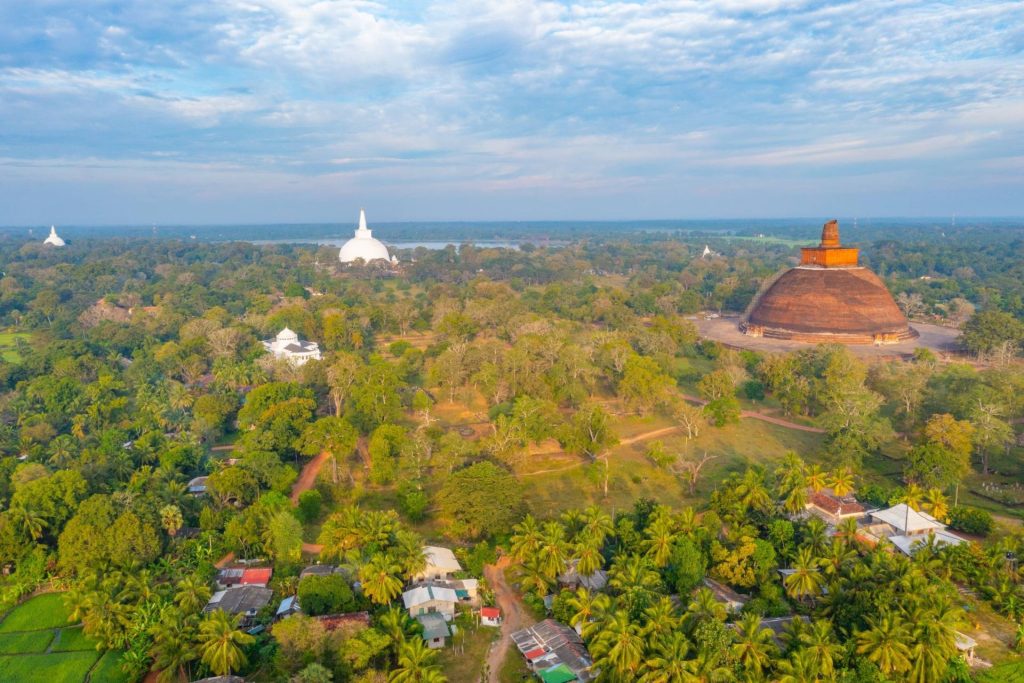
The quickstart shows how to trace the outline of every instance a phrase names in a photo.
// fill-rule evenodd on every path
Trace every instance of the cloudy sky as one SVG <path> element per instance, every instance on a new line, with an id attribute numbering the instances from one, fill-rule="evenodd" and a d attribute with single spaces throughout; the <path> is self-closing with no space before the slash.
<path id="1" fill-rule="evenodd" d="M 790 0 L 666 0 L 571 3 L 512 0 L 365 2 L 357 0 L 0 0 L 0 224 L 353 221 L 359 205 L 376 221 L 823 216 L 1024 215 L 1024 3 L 1019 0 L 872 0 L 845 2 Z"/>

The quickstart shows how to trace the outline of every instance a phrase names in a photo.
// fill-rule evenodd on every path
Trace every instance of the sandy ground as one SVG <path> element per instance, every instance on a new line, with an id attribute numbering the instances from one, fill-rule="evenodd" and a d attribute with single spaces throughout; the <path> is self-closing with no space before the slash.
<path id="1" fill-rule="evenodd" d="M 920 334 L 918 338 L 895 344 L 878 346 L 868 345 L 851 345 L 847 347 L 856 355 L 867 358 L 902 358 L 910 356 L 917 347 L 924 347 L 930 349 L 943 359 L 953 356 L 957 351 L 956 341 L 960 334 L 959 330 L 933 325 L 913 322 L 910 326 Z M 807 348 L 813 344 L 794 341 L 752 337 L 742 334 L 738 328 L 740 316 L 729 316 L 711 319 L 699 319 L 695 321 L 701 336 L 721 342 L 727 346 L 763 352 L 784 352 Z"/>

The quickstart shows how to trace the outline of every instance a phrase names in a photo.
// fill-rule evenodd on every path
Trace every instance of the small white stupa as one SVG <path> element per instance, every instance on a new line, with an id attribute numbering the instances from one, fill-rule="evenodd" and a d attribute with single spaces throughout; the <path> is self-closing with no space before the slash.
<path id="1" fill-rule="evenodd" d="M 50 232 L 47 238 L 43 242 L 43 244 L 49 245 L 57 247 L 62 247 L 66 244 L 64 240 L 56 233 L 55 226 L 51 226 Z"/>
<path id="2" fill-rule="evenodd" d="M 273 354 L 276 358 L 287 360 L 298 367 L 312 360 L 321 360 L 321 354 L 318 344 L 310 341 L 300 340 L 295 332 L 286 327 L 278 333 L 274 339 L 264 340 L 262 344 L 267 352 Z"/>
<path id="3" fill-rule="evenodd" d="M 341 247 L 339 254 L 339 260 L 343 263 L 353 263 L 359 260 L 368 263 L 378 260 L 391 261 L 391 258 L 385 245 L 372 237 L 372 231 L 367 228 L 365 211 L 360 209 L 359 225 L 352 238 Z"/>

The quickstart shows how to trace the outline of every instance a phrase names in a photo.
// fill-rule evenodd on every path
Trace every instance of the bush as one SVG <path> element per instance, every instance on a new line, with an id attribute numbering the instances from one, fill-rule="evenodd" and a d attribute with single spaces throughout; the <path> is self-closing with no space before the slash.
<path id="1" fill-rule="evenodd" d="M 317 489 L 311 489 L 301 493 L 298 500 L 297 515 L 300 520 L 304 523 L 309 523 L 315 520 L 320 514 L 322 506 L 322 495 Z"/>
<path id="2" fill-rule="evenodd" d="M 353 611 L 356 606 L 355 598 L 346 580 L 341 575 L 333 574 L 325 576 L 307 576 L 300 581 L 298 588 L 299 603 L 304 613 L 311 616 L 339 613 Z"/>
<path id="3" fill-rule="evenodd" d="M 406 481 L 399 486 L 398 493 L 398 500 L 400 512 L 411 521 L 418 522 L 424 519 L 429 502 L 427 494 L 416 486 L 410 482 Z"/>
<path id="4" fill-rule="evenodd" d="M 873 506 L 880 507 L 888 505 L 891 493 L 892 492 L 876 484 L 867 484 L 860 488 L 856 495 L 857 499 L 863 503 Z"/>
<path id="5" fill-rule="evenodd" d="M 412 348 L 412 344 L 409 341 L 401 340 L 390 344 L 388 348 L 390 354 L 395 357 L 401 357 L 408 349 Z"/>
<path id="6" fill-rule="evenodd" d="M 950 525 L 952 529 L 975 535 L 986 536 L 990 533 L 994 525 L 993 515 L 984 510 L 962 506 L 957 506 L 950 509 Z"/>
<path id="7" fill-rule="evenodd" d="M 742 388 L 743 393 L 746 398 L 753 401 L 763 401 L 765 397 L 765 388 L 764 384 L 756 380 L 749 380 L 743 383 Z"/>

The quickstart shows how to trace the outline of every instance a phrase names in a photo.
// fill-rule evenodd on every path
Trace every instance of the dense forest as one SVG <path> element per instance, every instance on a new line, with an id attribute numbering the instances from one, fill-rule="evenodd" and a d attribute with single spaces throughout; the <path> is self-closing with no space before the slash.
<path id="1" fill-rule="evenodd" d="M 152 670 L 166 682 L 234 672 L 256 681 L 454 681 L 452 655 L 426 649 L 400 600 L 403 585 L 423 568 L 424 542 L 453 547 L 469 575 L 481 578 L 500 554 L 527 610 L 578 627 L 602 681 L 969 681 L 972 674 L 957 648 L 957 635 L 990 614 L 994 664 L 1014 663 L 1024 637 L 1024 591 L 1014 558 L 1023 553 L 1020 426 L 1024 413 L 1024 302 L 1023 241 L 1003 226 L 899 242 L 887 238 L 862 244 L 863 261 L 883 276 L 908 318 L 962 328 L 962 356 L 943 360 L 922 349 L 911 358 L 866 362 L 840 346 L 818 346 L 785 355 L 739 351 L 699 337 L 694 318 L 704 312 L 743 311 L 765 279 L 796 261 L 792 242 L 738 235 L 596 234 L 556 246 L 400 250 L 397 268 L 342 267 L 332 247 L 160 239 L 79 239 L 62 250 L 8 239 L 0 248 L 0 566 L 0 615 L 39 592 L 60 592 L 63 608 L 96 650 L 116 652 L 120 680 L 139 680 Z M 876 507 L 906 503 L 975 541 L 949 548 L 931 543 L 910 557 L 861 542 L 848 524 L 829 534 L 821 521 L 801 515 L 811 495 L 826 488 Z M 214 592 L 215 562 L 228 555 L 272 564 L 274 600 L 248 629 L 221 610 L 203 611 Z M 319 344 L 324 359 L 299 366 L 268 355 L 261 343 L 286 327 Z M 607 570 L 606 591 L 560 589 L 558 578 L 570 561 L 584 574 Z M 363 611 L 371 618 L 362 629 L 328 633 L 314 616 Z M 740 612 L 728 612 L 703 585 L 707 577 L 750 597 Z M 779 421 L 779 448 L 752 439 L 751 412 Z M 322 453 L 328 460 L 314 485 L 298 494 L 299 474 Z M 278 601 L 297 594 L 306 614 L 274 620 Z M 314 560 L 346 569 L 326 579 L 298 578 Z M 795 616 L 780 636 L 761 626 L 764 618 Z M 0 621 L 0 668 L 14 650 Z M 195 477 L 207 477 L 205 496 L 189 492 Z"/>

